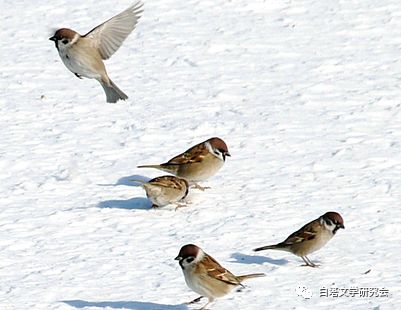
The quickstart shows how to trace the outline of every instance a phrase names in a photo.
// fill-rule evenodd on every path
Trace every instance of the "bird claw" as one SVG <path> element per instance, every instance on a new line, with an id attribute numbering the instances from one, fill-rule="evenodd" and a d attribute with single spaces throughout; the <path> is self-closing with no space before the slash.
<path id="1" fill-rule="evenodd" d="M 204 187 L 196 183 L 195 182 L 192 186 L 193 188 L 203 191 L 207 190 L 205 189 L 209 189 L 212 187 Z"/>
<path id="2" fill-rule="evenodd" d="M 177 209 L 185 207 L 187 207 L 187 205 L 185 204 L 176 204 L 175 211 L 177 211 Z"/>

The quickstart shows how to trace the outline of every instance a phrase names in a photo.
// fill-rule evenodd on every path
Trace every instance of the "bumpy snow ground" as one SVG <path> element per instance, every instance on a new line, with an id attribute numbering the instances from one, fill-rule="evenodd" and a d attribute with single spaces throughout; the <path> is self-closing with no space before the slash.
<path id="1" fill-rule="evenodd" d="M 247 281 L 247 288 L 214 302 L 211 309 L 401 309 L 401 271 L 401 6 L 399 0 L 331 1 L 311 0 L 289 1 L 159 0 L 145 1 L 145 10 L 136 30 L 106 64 L 111 78 L 131 97 L 125 102 L 106 104 L 102 89 L 95 80 L 78 80 L 62 64 L 52 42 L 47 41 L 57 27 L 71 27 L 83 33 L 132 4 L 128 1 L 22 1 L 3 0 L 1 4 L 0 87 L 0 181 L 2 205 L 0 209 L 0 309 L 195 309 L 205 303 L 187 307 L 184 303 L 198 296 L 186 286 L 179 265 L 173 260 L 182 244 L 196 243 L 234 273 L 265 272 L 267 277 Z M 192 191 L 189 196 L 190 206 L 175 212 L 173 207 L 152 211 L 143 191 L 128 180 L 137 177 L 154 177 L 161 174 L 155 170 L 135 168 L 138 164 L 159 163 L 212 136 L 219 136 L 227 142 L 232 156 L 217 175 L 204 184 L 213 188 L 204 192 Z M 309 256 L 320 268 L 301 267 L 301 259 L 284 252 L 252 252 L 252 248 L 280 241 L 307 222 L 330 210 L 341 212 L 346 225 L 325 248 Z M 366 289 L 375 296 L 375 288 L 389 297 L 363 296 Z M 325 287 L 329 290 L 330 297 L 319 296 Z M 345 294 L 335 298 L 336 290 Z"/>

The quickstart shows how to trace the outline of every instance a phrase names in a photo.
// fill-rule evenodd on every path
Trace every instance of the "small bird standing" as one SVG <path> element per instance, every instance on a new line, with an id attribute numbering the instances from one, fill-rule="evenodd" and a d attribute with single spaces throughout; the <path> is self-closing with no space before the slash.
<path id="1" fill-rule="evenodd" d="M 290 235 L 287 239 L 280 243 L 273 245 L 266 246 L 254 249 L 254 251 L 271 250 L 269 249 L 286 251 L 302 258 L 307 266 L 316 267 L 318 266 L 310 261 L 307 255 L 320 249 L 333 237 L 340 228 L 344 229 L 344 221 L 340 214 L 333 212 L 328 212 L 307 224 L 295 232 Z"/>
<path id="2" fill-rule="evenodd" d="M 225 163 L 226 156 L 231 156 L 228 150 L 226 143 L 221 139 L 217 137 L 213 137 L 192 147 L 186 151 L 174 157 L 165 163 L 153 165 L 142 165 L 137 168 L 155 168 L 172 174 L 195 184 L 196 187 L 200 189 L 205 189 L 197 184 L 197 182 L 205 180 L 214 175 Z"/>
<path id="3" fill-rule="evenodd" d="M 200 309 L 204 309 L 217 298 L 221 297 L 229 293 L 233 289 L 238 286 L 242 286 L 242 281 L 253 278 L 266 276 L 262 273 L 258 273 L 238 276 L 234 275 L 229 271 L 223 267 L 213 258 L 196 245 L 188 244 L 181 248 L 178 255 L 174 260 L 178 260 L 184 275 L 186 283 L 193 291 L 201 295 L 189 303 L 199 302 L 202 297 L 208 297 L 208 303 Z"/>
<path id="4" fill-rule="evenodd" d="M 55 45 L 63 62 L 67 68 L 79 78 L 84 77 L 97 80 L 102 86 L 106 94 L 107 102 L 114 103 L 120 99 L 124 100 L 129 97 L 118 88 L 108 76 L 103 60 L 110 58 L 119 48 L 135 27 L 143 10 L 141 1 L 103 23 L 99 25 L 83 36 L 73 30 L 66 28 L 58 29 L 53 36 L 48 39 L 55 41 Z"/>
<path id="5" fill-rule="evenodd" d="M 132 181 L 140 182 L 143 188 L 145 189 L 147 196 L 152 203 L 152 208 L 162 207 L 171 204 L 176 204 L 176 209 L 185 206 L 177 203 L 188 195 L 188 190 L 189 186 L 187 180 L 173 176 L 169 175 L 167 176 L 160 176 L 152 179 L 146 182 L 138 180 L 134 180 Z"/>

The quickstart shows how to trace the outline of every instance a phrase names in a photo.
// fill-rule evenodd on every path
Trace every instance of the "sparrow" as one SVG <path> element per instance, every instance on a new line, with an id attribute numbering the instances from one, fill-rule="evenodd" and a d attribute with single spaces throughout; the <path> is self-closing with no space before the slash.
<path id="1" fill-rule="evenodd" d="M 181 248 L 178 255 L 174 260 L 178 260 L 184 275 L 186 283 L 193 291 L 201 295 L 189 303 L 199 302 L 202 297 L 208 297 L 208 303 L 200 309 L 204 309 L 217 298 L 221 297 L 229 293 L 233 289 L 239 286 L 244 287 L 241 282 L 251 278 L 262 277 L 266 275 L 262 273 L 258 273 L 238 276 L 234 275 L 229 271 L 223 267 L 213 258 L 196 245 L 188 244 Z"/>
<path id="2" fill-rule="evenodd" d="M 82 36 L 75 31 L 67 28 L 58 29 L 55 33 L 49 40 L 54 41 L 59 54 L 65 66 L 80 79 L 84 77 L 97 80 L 103 88 L 106 94 L 107 102 L 114 103 L 120 99 L 124 100 L 129 97 L 118 88 L 108 76 L 103 60 L 110 58 L 119 48 L 123 42 L 134 29 L 143 11 L 141 2 L 138 2 L 129 8 L 96 27 L 86 34 Z"/>
<path id="3" fill-rule="evenodd" d="M 254 249 L 254 251 L 271 250 L 269 249 L 287 251 L 302 258 L 306 265 L 312 267 L 318 267 L 310 261 L 307 255 L 320 249 L 333 237 L 340 228 L 344 229 L 344 221 L 340 214 L 333 212 L 327 212 L 318 218 L 310 222 L 295 232 L 290 235 L 287 239 L 280 243 L 273 245 L 266 246 Z"/>
<path id="4" fill-rule="evenodd" d="M 177 204 L 176 209 L 185 206 L 177 203 L 188 195 L 188 190 L 189 186 L 187 181 L 184 179 L 169 175 L 164 176 L 160 176 L 152 179 L 146 182 L 139 180 L 133 180 L 133 181 L 141 183 L 142 187 L 145 189 L 147 197 L 152 203 L 152 208 L 162 207 L 167 205 L 176 203 Z"/>
<path id="5" fill-rule="evenodd" d="M 221 139 L 217 137 L 213 137 L 188 149 L 185 152 L 174 157 L 165 163 L 152 165 L 142 165 L 137 168 L 153 168 L 165 171 L 181 178 L 183 178 L 192 183 L 199 189 L 206 189 L 198 185 L 197 182 L 206 180 L 215 174 L 224 164 L 227 156 L 231 156 L 228 150 L 226 143 Z"/>

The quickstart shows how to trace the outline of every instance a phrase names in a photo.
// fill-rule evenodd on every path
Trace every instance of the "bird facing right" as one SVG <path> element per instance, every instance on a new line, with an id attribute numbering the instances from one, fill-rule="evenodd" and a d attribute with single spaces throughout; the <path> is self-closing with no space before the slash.
<path id="1" fill-rule="evenodd" d="M 186 283 L 193 291 L 201 295 L 190 303 L 198 302 L 203 297 L 208 297 L 208 303 L 200 309 L 206 309 L 206 306 L 213 302 L 217 298 L 221 297 L 227 294 L 236 287 L 242 286 L 243 288 L 242 281 L 247 279 L 266 276 L 262 273 L 258 273 L 238 276 L 234 275 L 229 271 L 223 267 L 212 257 L 206 253 L 200 248 L 193 244 L 187 244 L 181 248 L 178 255 L 174 260 L 178 260 L 184 275 Z"/>
<path id="2" fill-rule="evenodd" d="M 226 143 L 221 139 L 217 137 L 213 137 L 194 146 L 182 153 L 174 157 L 165 163 L 152 165 L 142 165 L 137 168 L 153 168 L 165 171 L 193 183 L 199 189 L 205 189 L 197 184 L 197 182 L 205 180 L 217 173 L 217 172 L 224 164 L 227 156 L 231 156 L 228 150 Z"/>
<path id="3" fill-rule="evenodd" d="M 256 251 L 269 250 L 269 249 L 286 251 L 302 258 L 308 267 L 318 267 L 310 261 L 307 255 L 320 249 L 333 237 L 340 228 L 344 229 L 344 221 L 340 214 L 336 212 L 328 212 L 307 224 L 292 234 L 285 240 L 277 244 L 257 248 L 253 250 Z"/>
<path id="4" fill-rule="evenodd" d="M 133 181 L 141 183 L 142 187 L 145 189 L 147 196 L 152 203 L 152 207 L 155 208 L 162 207 L 171 204 L 176 204 L 176 209 L 181 207 L 185 205 L 177 203 L 184 199 L 188 194 L 188 190 L 189 186 L 187 181 L 184 179 L 169 175 L 165 176 L 160 176 L 152 179 L 146 182 L 138 180 L 133 180 Z"/>

